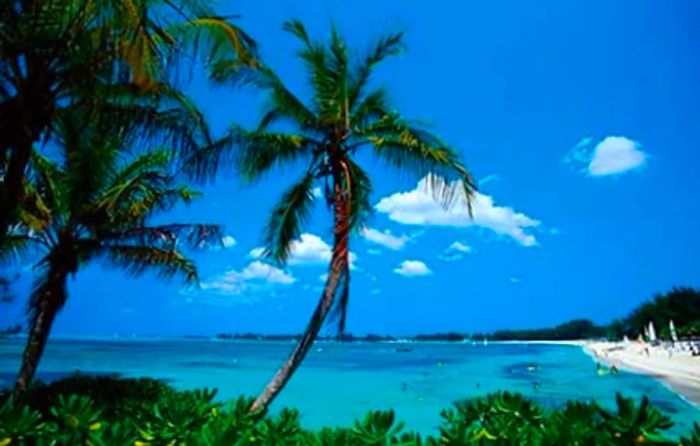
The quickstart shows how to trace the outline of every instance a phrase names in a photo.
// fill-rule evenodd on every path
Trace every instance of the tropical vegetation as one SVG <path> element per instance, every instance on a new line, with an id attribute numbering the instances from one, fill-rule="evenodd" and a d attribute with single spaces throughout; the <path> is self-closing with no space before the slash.
<path id="1" fill-rule="evenodd" d="M 139 148 L 140 136 L 123 129 L 119 122 L 114 125 L 91 122 L 81 111 L 71 110 L 60 114 L 56 124 L 57 154 L 52 159 L 33 151 L 30 161 L 30 173 L 24 185 L 23 202 L 18 221 L 6 236 L 4 255 L 18 259 L 36 259 L 34 286 L 29 301 L 29 332 L 21 368 L 16 382 L 15 396 L 21 398 L 34 375 L 55 318 L 68 298 L 68 280 L 89 262 L 100 260 L 134 275 L 153 270 L 166 278 L 180 273 L 187 282 L 197 282 L 197 273 L 193 263 L 182 251 L 183 243 L 195 246 L 220 240 L 219 227 L 210 224 L 151 223 L 154 216 L 171 209 L 179 203 L 188 203 L 197 197 L 197 193 L 178 183 L 172 163 L 172 150 Z"/>
<path id="2" fill-rule="evenodd" d="M 151 0 L 6 0 L 0 6 L 0 243 L 16 221 L 23 196 L 23 184 L 33 148 L 52 139 L 60 116 L 66 110 L 81 109 L 86 118 L 127 121 L 133 126 L 138 123 L 146 137 L 157 129 L 172 136 L 172 142 L 191 149 L 193 132 L 201 127 L 201 116 L 172 84 L 181 57 L 202 55 L 210 65 L 226 59 L 249 60 L 254 48 L 251 40 L 228 18 L 219 16 L 202 1 L 184 0 L 176 2 Z"/>
<path id="3" fill-rule="evenodd" d="M 634 309 L 625 317 L 616 319 L 605 325 L 599 325 L 589 320 L 583 319 L 577 319 L 563 323 L 551 328 L 528 329 L 518 330 L 501 330 L 485 334 L 463 335 L 467 338 L 499 340 L 564 340 L 606 338 L 614 340 L 620 340 L 625 336 L 636 338 L 641 334 L 650 322 L 654 324 L 661 338 L 671 340 L 668 322 L 673 321 L 679 337 L 700 335 L 700 290 L 689 287 L 674 287 L 669 292 L 657 294 Z"/>
<path id="4" fill-rule="evenodd" d="M 176 155 L 184 156 L 213 141 L 202 114 L 179 89 L 178 69 L 182 60 L 201 59 L 208 67 L 227 60 L 255 66 L 255 43 L 228 17 L 218 16 L 204 1 L 10 0 L 0 4 L 0 258 L 17 257 L 26 254 L 36 261 L 37 275 L 29 304 L 29 338 L 16 388 L 17 397 L 24 392 L 35 371 L 54 318 L 66 300 L 66 281 L 85 263 L 100 257 L 135 274 L 152 267 L 165 276 L 181 271 L 190 282 L 196 279 L 195 267 L 176 247 L 179 239 L 197 244 L 218 234 L 213 226 L 189 225 L 147 225 L 152 215 L 194 198 L 196 194 L 175 183 Z M 3 301 L 10 300 L 9 280 L 2 278 Z"/>
<path id="5" fill-rule="evenodd" d="M 216 392 L 208 390 L 177 391 L 165 383 L 150 379 L 119 379 L 111 377 L 92 377 L 76 375 L 50 384 L 36 383 L 28 392 L 25 405 L 20 407 L 10 403 L 7 395 L 0 395 L 0 445 L 44 444 L 49 445 L 179 445 L 348 446 L 529 445 L 696 445 L 700 444 L 700 429 L 698 425 L 683 439 L 672 438 L 667 432 L 673 425 L 671 419 L 652 406 L 646 398 L 636 402 L 618 395 L 615 408 L 602 408 L 595 403 L 573 401 L 558 409 L 545 408 L 519 394 L 502 392 L 456 403 L 441 413 L 442 421 L 434 432 L 415 432 L 405 428 L 393 411 L 371 411 L 348 427 L 329 426 L 314 430 L 303 427 L 297 410 L 282 409 L 275 414 L 251 414 L 249 410 L 252 399 L 242 398 L 225 405 L 215 399 Z"/>
<path id="6" fill-rule="evenodd" d="M 264 66 L 252 68 L 239 62 L 221 63 L 212 68 L 212 78 L 219 82 L 247 82 L 266 92 L 268 104 L 257 127 L 251 130 L 235 126 L 223 140 L 200 152 L 193 164 L 197 174 L 215 173 L 220 162 L 230 160 L 231 148 L 236 150 L 241 177 L 245 181 L 254 181 L 281 166 L 295 166 L 300 171 L 299 180 L 282 193 L 280 201 L 274 208 L 267 227 L 265 256 L 283 264 L 291 254 L 292 243 L 299 237 L 315 200 L 313 189 L 320 186 L 323 199 L 332 212 L 334 240 L 328 276 L 321 296 L 304 333 L 295 348 L 254 404 L 254 411 L 266 407 L 283 388 L 303 359 L 329 316 L 336 321 L 339 334 L 344 333 L 350 289 L 350 234 L 362 228 L 370 211 L 371 180 L 357 158 L 368 151 L 392 167 L 423 177 L 427 176 L 436 199 L 447 207 L 457 199 L 469 201 L 475 187 L 457 152 L 418 124 L 404 118 L 392 108 L 384 88 L 373 86 L 371 80 L 372 71 L 384 60 L 399 53 L 402 48 L 402 33 L 392 34 L 379 39 L 364 57 L 353 58 L 343 38 L 333 28 L 328 43 L 313 40 L 301 22 L 291 21 L 284 24 L 284 29 L 301 42 L 299 55 L 306 69 L 311 96 L 307 102 L 295 95 L 274 71 Z"/>

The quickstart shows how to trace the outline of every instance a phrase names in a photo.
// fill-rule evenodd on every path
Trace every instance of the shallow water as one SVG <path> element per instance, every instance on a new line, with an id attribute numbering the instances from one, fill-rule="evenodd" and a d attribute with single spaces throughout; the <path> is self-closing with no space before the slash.
<path id="1" fill-rule="evenodd" d="M 700 411 L 653 378 L 623 372 L 615 376 L 597 376 L 594 362 L 577 347 L 546 345 L 493 344 L 487 346 L 449 343 L 414 343 L 410 344 L 372 343 L 337 344 L 320 342 L 316 344 L 312 353 L 275 403 L 275 407 L 289 406 L 299 408 L 305 426 L 347 425 L 370 409 L 394 409 L 409 428 L 431 432 L 440 422 L 439 412 L 454 401 L 499 390 L 518 391 L 552 408 L 570 399 L 588 400 L 594 399 L 604 406 L 614 407 L 615 391 L 638 398 L 646 394 L 656 406 L 673 417 L 676 424 L 673 433 L 686 433 L 695 421 L 700 421 Z M 232 399 L 241 394 L 254 395 L 263 387 L 293 346 L 291 342 L 258 342 L 171 339 L 167 340 L 52 340 L 47 347 L 39 372 L 39 379 L 52 380 L 77 371 L 100 374 L 113 373 L 128 377 L 149 376 L 163 379 L 180 389 L 216 387 L 222 400 Z M 0 339 L 0 387 L 11 385 L 18 368 L 22 344 L 20 339 Z"/>

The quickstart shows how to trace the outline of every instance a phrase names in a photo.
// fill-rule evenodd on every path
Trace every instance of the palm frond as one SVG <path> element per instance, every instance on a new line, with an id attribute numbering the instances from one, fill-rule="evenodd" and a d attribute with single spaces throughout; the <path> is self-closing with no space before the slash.
<path id="1" fill-rule="evenodd" d="M 69 205 L 69 190 L 65 180 L 67 174 L 58 164 L 35 150 L 31 156 L 30 183 L 26 185 L 25 205 L 20 209 L 20 213 L 25 213 L 25 224 L 35 230 L 42 228 L 53 218 L 57 218 L 65 213 Z M 31 223 L 32 218 L 38 219 Z"/>
<path id="2" fill-rule="evenodd" d="M 352 70 L 351 83 L 348 95 L 350 103 L 353 107 L 357 104 L 368 82 L 373 69 L 381 62 L 387 58 L 399 54 L 403 48 L 403 33 L 394 33 L 379 39 L 373 46 L 363 61 L 356 67 Z"/>
<path id="3" fill-rule="evenodd" d="M 320 145 L 318 141 L 305 135 L 260 131 L 247 131 L 240 128 L 234 128 L 231 133 L 232 143 L 240 149 L 239 167 L 242 178 L 247 181 L 253 181 L 273 168 L 287 164 L 312 155 L 315 148 Z"/>
<path id="4" fill-rule="evenodd" d="M 110 263 L 124 270 L 134 276 L 139 276 L 149 271 L 153 270 L 159 277 L 168 279 L 178 275 L 182 275 L 186 283 L 198 283 L 198 277 L 197 271 L 193 262 L 175 249 L 161 249 L 150 246 L 112 245 L 106 245 L 97 250 L 96 254 L 104 258 Z"/>
<path id="5" fill-rule="evenodd" d="M 314 46 L 311 40 L 305 27 L 301 21 L 294 19 L 295 20 L 290 20 L 283 23 L 283 30 L 293 35 L 303 42 L 308 48 Z"/>
<path id="6" fill-rule="evenodd" d="M 186 186 L 181 186 L 177 187 L 171 187 L 158 191 L 157 193 L 145 194 L 138 198 L 129 200 L 125 205 L 121 207 L 110 217 L 121 226 L 126 225 L 140 224 L 156 213 L 170 210 L 178 203 L 188 204 L 195 199 L 201 196 L 201 193 L 193 190 Z"/>
<path id="7" fill-rule="evenodd" d="M 223 235 L 221 227 L 217 225 L 188 223 L 190 224 L 173 224 L 153 226 L 142 226 L 132 227 L 119 231 L 101 234 L 100 238 L 101 242 L 107 245 L 113 245 L 128 246 L 135 245 L 166 250 L 170 250 L 182 243 L 190 247 L 198 248 L 213 245 L 220 245 Z"/>
<path id="8" fill-rule="evenodd" d="M 463 197 L 471 213 L 471 200 L 476 188 L 475 184 L 470 174 L 462 164 L 458 154 L 434 135 L 423 129 L 416 127 L 394 115 L 390 115 L 363 129 L 356 131 L 357 135 L 363 137 L 372 144 L 376 155 L 396 168 L 410 171 L 420 178 L 427 177 L 431 191 L 435 197 L 443 206 L 448 207 L 452 206 L 457 198 Z M 457 185 L 452 180 L 458 180 Z"/>
<path id="9" fill-rule="evenodd" d="M 285 263 L 291 253 L 292 242 L 300 237 L 302 228 L 308 218 L 315 200 L 312 191 L 314 177 L 313 172 L 308 172 L 302 179 L 285 192 L 273 211 L 267 228 L 265 240 L 265 255 L 280 263 Z"/>
<path id="10" fill-rule="evenodd" d="M 153 145 L 164 144 L 183 154 L 193 153 L 202 145 L 211 143 L 210 130 L 201 112 L 188 97 L 167 82 L 150 83 L 147 89 L 132 83 L 120 83 L 96 87 L 92 99 L 81 102 L 78 106 L 89 111 L 89 118 L 107 134 L 112 134 L 124 139 L 122 147 L 128 150 L 130 146 L 137 146 L 146 143 Z"/>
<path id="11" fill-rule="evenodd" d="M 338 75 L 334 76 L 329 64 L 335 56 L 327 51 L 324 45 L 312 41 L 302 23 L 296 19 L 284 23 L 283 29 L 295 36 L 303 43 L 303 47 L 299 52 L 299 57 L 303 60 L 309 74 L 310 83 L 313 88 L 313 95 L 314 113 L 318 118 L 319 123 L 326 124 L 332 121 L 333 116 L 338 116 L 341 104 L 337 96 L 339 89 L 339 82 Z"/>
<path id="12" fill-rule="evenodd" d="M 19 262 L 41 247 L 38 241 L 34 238 L 27 234 L 9 234 L 3 239 L 3 243 L 0 247 L 0 265 L 5 263 L 9 264 Z"/>
<path id="13" fill-rule="evenodd" d="M 350 121 L 353 128 L 362 129 L 379 119 L 380 120 L 386 116 L 391 115 L 386 90 L 379 88 L 366 96 L 363 100 L 358 103 L 352 111 Z"/>
<path id="14" fill-rule="evenodd" d="M 215 64 L 222 60 L 237 60 L 253 66 L 257 64 L 256 57 L 257 50 L 255 41 L 239 27 L 232 22 L 229 18 L 221 16 L 203 16 L 191 19 L 170 29 L 169 33 L 173 35 L 181 42 L 181 46 L 190 46 L 194 49 L 195 55 L 203 54 L 208 64 Z"/>

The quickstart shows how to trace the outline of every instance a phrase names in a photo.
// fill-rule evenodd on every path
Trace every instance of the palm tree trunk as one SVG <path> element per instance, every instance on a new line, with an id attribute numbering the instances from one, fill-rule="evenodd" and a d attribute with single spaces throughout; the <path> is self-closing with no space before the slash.
<path id="1" fill-rule="evenodd" d="M 0 246 L 2 245 L 10 227 L 14 222 L 15 217 L 22 193 L 22 183 L 31 152 L 31 141 L 22 147 L 16 147 L 11 149 L 11 155 L 10 160 L 7 166 L 7 170 L 0 186 Z"/>
<path id="2" fill-rule="evenodd" d="M 50 266 L 47 282 L 43 285 L 32 308 L 32 318 L 26 346 L 23 353 L 21 367 L 16 380 L 13 392 L 13 398 L 16 403 L 24 400 L 28 387 L 35 375 L 50 333 L 53 322 L 66 297 L 66 285 L 69 269 L 67 264 L 61 262 Z"/>
<path id="3" fill-rule="evenodd" d="M 334 246 L 331 261 L 330 269 L 321 298 L 314 312 L 302 337 L 287 360 L 283 364 L 250 408 L 251 412 L 256 413 L 267 408 L 288 382 L 309 351 L 330 311 L 339 286 L 343 280 L 350 280 L 347 276 L 349 257 L 349 236 L 350 230 L 348 200 L 339 181 L 336 181 L 334 191 Z"/>

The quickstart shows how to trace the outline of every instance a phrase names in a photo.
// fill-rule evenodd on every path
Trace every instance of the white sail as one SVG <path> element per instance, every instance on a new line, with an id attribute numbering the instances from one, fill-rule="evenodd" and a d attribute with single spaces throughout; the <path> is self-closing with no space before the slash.
<path id="1" fill-rule="evenodd" d="M 653 322 L 649 322 L 649 328 L 648 330 L 649 334 L 649 338 L 650 342 L 654 342 L 658 340 L 657 339 L 654 324 L 653 326 Z"/>
<path id="2" fill-rule="evenodd" d="M 670 320 L 669 323 L 669 329 L 672 341 L 674 342 L 678 342 L 678 338 L 674 322 L 672 321 L 674 320 Z"/>

